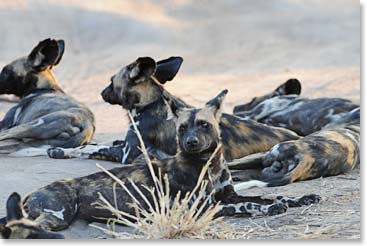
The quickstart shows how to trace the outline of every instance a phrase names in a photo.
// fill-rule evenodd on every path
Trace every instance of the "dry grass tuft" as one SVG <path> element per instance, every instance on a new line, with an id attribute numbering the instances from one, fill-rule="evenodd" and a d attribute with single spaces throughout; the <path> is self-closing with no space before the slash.
<path id="1" fill-rule="evenodd" d="M 233 238 L 230 227 L 224 222 L 222 218 L 214 218 L 215 214 L 220 210 L 219 204 L 214 205 L 208 204 L 212 194 L 206 194 L 208 184 L 208 180 L 204 180 L 204 176 L 208 173 L 208 169 L 211 163 L 212 157 L 204 167 L 200 175 L 195 188 L 181 199 L 179 192 L 174 198 L 169 196 L 169 181 L 166 175 L 162 178 L 161 172 L 157 176 L 154 172 L 152 164 L 141 136 L 129 111 L 129 116 L 139 139 L 141 144 L 141 150 L 145 157 L 146 161 L 154 182 L 154 187 L 143 187 L 154 200 L 150 201 L 141 189 L 130 180 L 133 187 L 140 197 L 135 197 L 127 188 L 123 182 L 107 170 L 99 165 L 96 165 L 100 168 L 115 180 L 130 196 L 133 201 L 131 205 L 135 212 L 135 215 L 127 214 L 111 204 L 100 194 L 100 201 L 99 206 L 110 211 L 116 218 L 108 220 L 109 229 L 102 228 L 95 225 L 93 226 L 102 230 L 107 234 L 112 235 L 117 238 L 123 239 L 127 237 L 126 233 L 116 232 L 115 227 L 115 223 L 124 224 L 133 228 L 137 233 L 136 238 L 161 239 L 195 238 L 199 239 L 210 238 Z M 219 150 L 220 146 L 218 147 L 212 156 Z M 146 204 L 140 204 L 142 200 Z"/>

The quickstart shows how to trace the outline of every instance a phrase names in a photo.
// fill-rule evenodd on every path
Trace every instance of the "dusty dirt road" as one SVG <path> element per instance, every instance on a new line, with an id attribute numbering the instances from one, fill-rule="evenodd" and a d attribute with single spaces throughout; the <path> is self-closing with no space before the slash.
<path id="1" fill-rule="evenodd" d="M 194 105 L 199 105 L 225 87 L 230 90 L 225 111 L 230 112 L 235 104 L 246 102 L 254 96 L 268 92 L 290 77 L 297 77 L 303 83 L 303 95 L 309 97 L 344 97 L 360 103 L 360 2 L 343 0 L 279 1 L 254 0 L 248 1 L 196 1 L 190 0 L 158 1 L 41 1 L 29 0 L 0 1 L 0 68 L 18 56 L 27 55 L 38 41 L 48 37 L 63 38 L 66 42 L 66 51 L 60 65 L 54 69 L 60 84 L 65 91 L 88 105 L 96 115 L 97 127 L 95 142 L 109 141 L 121 137 L 127 126 L 127 115 L 120 107 L 107 105 L 98 94 L 108 83 L 111 76 L 120 68 L 141 56 L 151 56 L 158 60 L 174 55 L 183 56 L 185 60 L 181 70 L 175 80 L 166 84 L 169 91 Z M 284 187 L 249 190 L 249 193 L 295 195 L 316 192 L 324 198 L 322 204 L 306 209 L 293 209 L 281 216 L 253 219 L 237 218 L 228 220 L 242 238 L 360 238 L 360 185 L 359 170 L 349 174 L 288 185 Z M 43 157 L 27 158 L 12 158 L 0 155 L 0 217 L 5 215 L 5 200 L 11 192 L 17 191 L 24 194 L 57 179 L 85 175 L 96 171 L 95 162 L 83 160 L 51 160 Z M 104 234 L 79 221 L 64 233 L 69 238 L 103 238 Z M 0 119 L 13 104 L 3 100 L 10 97 L 0 97 Z M 102 164 L 109 168 L 117 165 L 107 162 Z"/>

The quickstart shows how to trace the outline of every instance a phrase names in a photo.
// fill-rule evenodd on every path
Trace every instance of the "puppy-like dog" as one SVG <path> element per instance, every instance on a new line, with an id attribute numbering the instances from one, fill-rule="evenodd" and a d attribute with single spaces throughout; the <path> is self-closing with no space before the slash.
<path id="1" fill-rule="evenodd" d="M 160 168 L 162 175 L 167 175 L 169 182 L 169 190 L 171 199 L 175 198 L 177 194 L 181 194 L 181 198 L 194 189 L 202 169 L 212 156 L 210 170 L 204 178 L 209 181 L 207 194 L 215 194 L 208 200 L 210 204 L 221 201 L 221 210 L 216 216 L 224 216 L 243 215 L 247 216 L 262 215 L 273 215 L 285 212 L 288 207 L 296 207 L 318 202 L 321 197 L 313 194 L 294 199 L 279 196 L 273 199 L 239 196 L 233 189 L 230 173 L 227 168 L 221 151 L 215 152 L 221 143 L 221 136 L 219 124 L 220 118 L 220 109 L 223 99 L 227 93 L 225 89 L 218 96 L 211 100 L 201 109 L 195 108 L 185 109 L 174 106 L 174 113 L 177 117 L 177 132 L 178 150 L 176 156 L 159 161 L 153 161 L 153 167 L 157 176 Z M 102 194 L 108 201 L 117 205 L 119 210 L 135 215 L 134 209 L 129 205 L 132 201 L 126 190 L 119 188 L 114 192 L 114 180 L 102 171 L 85 177 L 56 181 L 28 195 L 23 203 L 18 193 L 12 193 L 7 202 L 7 217 L 1 220 L 5 222 L 0 227 L 0 232 L 4 238 L 62 238 L 62 235 L 51 232 L 65 229 L 77 218 L 92 221 L 102 218 L 108 219 L 114 216 L 110 212 L 95 205 L 99 198 L 98 193 Z M 153 205 L 153 196 L 141 186 L 154 187 L 153 179 L 149 171 L 147 163 L 141 159 L 133 165 L 128 165 L 110 170 L 115 175 L 124 182 L 130 191 L 134 191 L 132 181 L 139 187 Z M 145 207 L 149 209 L 147 204 L 140 196 L 136 196 Z"/>
<path id="2" fill-rule="evenodd" d="M 111 104 L 119 104 L 124 108 L 133 112 L 134 119 L 138 124 L 139 129 L 146 144 L 151 150 L 158 150 L 172 156 L 176 153 L 176 144 L 175 140 L 176 128 L 174 120 L 175 116 L 171 112 L 170 108 L 165 102 L 164 97 L 169 98 L 180 106 L 190 107 L 186 103 L 171 94 L 163 88 L 163 84 L 167 81 L 172 80 L 178 71 L 183 60 L 179 57 L 173 57 L 156 63 L 152 58 L 146 57 L 141 57 L 134 62 L 123 68 L 115 75 L 111 79 L 110 85 L 103 90 L 102 96 L 105 101 Z M 298 139 L 298 135 L 288 130 L 264 125 L 251 120 L 246 120 L 227 114 L 223 114 L 220 122 L 225 160 L 232 160 L 254 153 L 267 151 L 276 144 L 283 141 Z M 139 147 L 139 142 L 133 129 L 130 127 L 124 140 L 118 145 L 110 147 L 108 146 L 84 146 L 74 149 L 53 148 L 48 151 L 50 157 L 55 158 L 69 158 L 78 157 L 102 159 L 114 161 L 126 164 L 132 162 L 135 158 L 141 154 Z M 164 155 L 158 158 L 167 157 Z"/>
<path id="3" fill-rule="evenodd" d="M 47 155 L 46 151 L 50 146 L 55 147 L 59 146 L 69 148 L 87 144 L 91 141 L 95 130 L 94 123 L 94 117 L 91 111 L 84 105 L 64 93 L 61 88 L 57 85 L 55 76 L 52 72 L 52 68 L 58 64 L 63 56 L 65 44 L 63 40 L 45 39 L 34 48 L 29 55 L 18 59 L 7 65 L 3 68 L 0 74 L 0 94 L 12 94 L 21 98 L 20 103 L 10 109 L 0 123 L 0 154 L 14 154 L 20 156 Z M 8 145 L 5 140 L 16 140 Z"/>

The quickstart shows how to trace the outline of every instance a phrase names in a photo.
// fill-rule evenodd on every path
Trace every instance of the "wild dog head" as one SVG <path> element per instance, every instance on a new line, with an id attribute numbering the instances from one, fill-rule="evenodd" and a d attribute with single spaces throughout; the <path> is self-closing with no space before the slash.
<path id="1" fill-rule="evenodd" d="M 224 90 L 214 98 L 206 103 L 203 108 L 183 108 L 179 106 L 173 101 L 169 101 L 172 112 L 177 118 L 176 124 L 177 128 L 178 154 L 179 153 L 190 159 L 197 160 L 201 160 L 205 161 L 209 158 L 220 143 L 220 128 L 219 124 L 221 116 L 221 106 L 224 98 L 228 91 L 229 90 Z"/>
<path id="2" fill-rule="evenodd" d="M 276 89 L 272 92 L 263 96 L 258 97 L 254 97 L 249 103 L 241 105 L 236 106 L 234 109 L 234 114 L 236 114 L 240 112 L 248 111 L 254 108 L 255 106 L 268 99 L 276 96 L 287 95 L 292 95 L 292 94 L 296 95 L 300 95 L 301 91 L 301 83 L 296 79 L 289 79 L 284 83 L 282 84 Z"/>
<path id="3" fill-rule="evenodd" d="M 34 222 L 26 218 L 26 215 L 23 209 L 22 201 L 20 195 L 17 193 L 12 193 L 8 199 L 6 205 L 7 215 L 5 219 L 4 224 L 0 224 L 0 233 L 3 239 L 64 239 L 63 235 L 47 231 L 41 228 Z"/>
<path id="4" fill-rule="evenodd" d="M 63 55 L 65 45 L 63 40 L 46 39 L 38 43 L 28 56 L 17 59 L 4 67 L 0 74 L 0 94 L 13 94 L 20 97 L 23 97 L 38 89 L 53 89 L 60 90 L 56 83 L 56 79 L 51 70 L 55 66 L 59 63 Z"/>
<path id="5" fill-rule="evenodd" d="M 126 109 L 130 110 L 137 107 L 144 107 L 162 97 L 162 85 L 174 78 L 178 71 L 183 61 L 182 57 L 173 57 L 160 61 L 157 64 L 151 57 L 140 57 L 134 62 L 123 68 L 116 74 L 112 76 L 110 85 L 103 90 L 101 94 L 104 100 L 105 101 L 111 104 L 117 104 L 121 105 Z"/>

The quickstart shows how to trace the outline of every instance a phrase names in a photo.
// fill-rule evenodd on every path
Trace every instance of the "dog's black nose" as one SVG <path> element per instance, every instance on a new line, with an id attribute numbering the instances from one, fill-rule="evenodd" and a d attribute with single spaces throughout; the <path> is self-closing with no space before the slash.
<path id="1" fill-rule="evenodd" d="M 192 147 L 196 147 L 199 142 L 199 139 L 195 136 L 191 136 L 187 138 L 186 141 L 187 146 Z"/>

